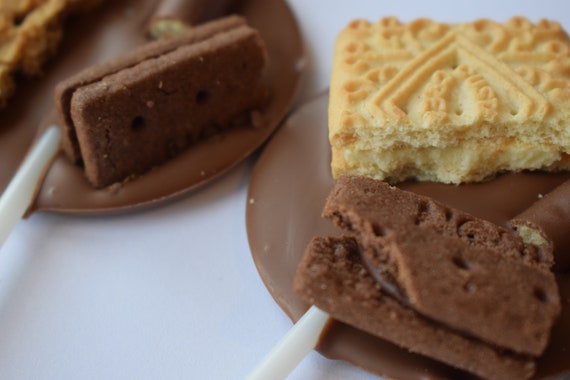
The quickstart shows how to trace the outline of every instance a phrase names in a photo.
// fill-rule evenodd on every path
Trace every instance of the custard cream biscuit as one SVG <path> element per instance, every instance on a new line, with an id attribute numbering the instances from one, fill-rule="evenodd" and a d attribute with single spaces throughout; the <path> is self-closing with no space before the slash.
<path id="1" fill-rule="evenodd" d="M 570 169 L 570 114 L 570 39 L 558 23 L 545 20 L 534 23 L 518 16 L 504 23 L 482 20 L 461 24 L 445 24 L 426 19 L 403 23 L 394 18 L 384 18 L 375 23 L 362 20 L 353 21 L 339 35 L 336 42 L 330 87 L 329 134 L 332 150 L 332 174 L 336 178 L 344 174 L 363 175 L 392 182 L 413 179 L 457 183 L 487 180 L 502 171 L 519 171 L 527 169 L 561 170 Z"/>

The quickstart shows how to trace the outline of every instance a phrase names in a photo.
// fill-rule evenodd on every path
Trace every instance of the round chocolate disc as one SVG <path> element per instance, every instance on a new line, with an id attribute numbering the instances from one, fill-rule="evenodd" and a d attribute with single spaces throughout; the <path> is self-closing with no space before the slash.
<path id="1" fill-rule="evenodd" d="M 330 221 L 320 218 L 326 197 L 334 182 L 330 173 L 330 152 L 327 123 L 328 96 L 325 94 L 308 103 L 291 115 L 263 151 L 253 171 L 248 195 L 246 219 L 249 243 L 260 276 L 277 303 L 295 323 L 309 307 L 293 293 L 293 280 L 296 268 L 312 236 L 341 235 Z M 404 183 L 397 186 L 428 196 L 453 207 L 465 210 L 476 216 L 502 224 L 530 206 L 540 194 L 545 194 L 570 177 L 569 174 L 520 173 L 503 175 L 489 182 L 457 186 L 432 183 Z M 389 378 L 406 379 L 441 379 L 470 378 L 466 374 L 430 359 L 409 352 L 390 343 L 339 322 L 333 322 L 321 337 L 318 350 L 327 357 L 344 360 Z M 567 359 L 570 339 L 570 274 L 557 274 L 563 308 L 562 315 L 553 330 L 551 342 L 545 354 L 538 361 L 537 379 L 570 371 L 570 363 Z"/>
<path id="2" fill-rule="evenodd" d="M 270 102 L 262 111 L 262 125 L 230 129 L 194 145 L 172 160 L 133 180 L 100 190 L 94 189 L 86 180 L 80 167 L 74 165 L 61 153 L 49 168 L 32 209 L 62 212 L 100 212 L 149 205 L 201 186 L 234 166 L 255 151 L 275 130 L 291 106 L 302 73 L 304 54 L 301 36 L 294 16 L 284 0 L 266 1 L 245 0 L 239 2 L 234 12 L 245 17 L 250 25 L 259 31 L 267 47 L 269 62 L 267 78 L 272 94 Z M 64 37 L 55 57 L 49 61 L 42 77 L 22 80 L 6 108 L 0 111 L 0 193 L 4 190 L 40 129 L 53 120 L 53 89 L 59 81 L 89 66 L 117 56 L 148 41 L 146 30 L 156 6 L 156 1 L 121 0 L 106 2 L 87 14 L 74 15 L 65 26 Z"/>

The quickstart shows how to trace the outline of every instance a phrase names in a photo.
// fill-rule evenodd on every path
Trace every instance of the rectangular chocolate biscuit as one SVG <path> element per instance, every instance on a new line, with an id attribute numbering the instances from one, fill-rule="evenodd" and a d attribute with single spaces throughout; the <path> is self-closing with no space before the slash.
<path id="1" fill-rule="evenodd" d="M 307 303 L 313 304 L 332 315 L 336 319 L 405 348 L 413 352 L 425 355 L 488 379 L 528 379 L 536 369 L 532 357 L 510 353 L 479 341 L 443 328 L 438 324 L 428 320 L 384 293 L 381 286 L 370 274 L 361 261 L 357 243 L 352 238 L 342 237 L 316 237 L 310 243 L 296 273 L 294 286 L 297 293 Z"/>
<path id="2" fill-rule="evenodd" d="M 477 218 L 460 210 L 450 208 L 427 197 L 401 190 L 384 182 L 365 177 L 341 177 L 332 188 L 322 214 L 356 237 L 365 259 L 371 269 L 381 276 L 385 273 L 417 312 L 453 328 L 500 347 L 520 353 L 539 356 L 546 348 L 553 323 L 560 313 L 560 302 L 555 277 L 542 262 L 544 256 L 551 257 L 551 252 L 543 254 L 544 247 L 524 243 L 522 239 L 507 229 Z"/>
<path id="3" fill-rule="evenodd" d="M 120 58 L 88 69 L 57 85 L 56 96 L 61 121 L 66 128 L 65 150 L 72 159 L 83 164 L 87 178 L 96 187 L 103 187 L 142 173 L 168 160 L 200 139 L 232 126 L 248 112 L 263 105 L 268 95 L 266 87 L 262 83 L 262 75 L 267 58 L 263 42 L 257 31 L 246 25 L 245 20 L 236 15 L 196 27 L 179 36 L 152 42 Z"/>

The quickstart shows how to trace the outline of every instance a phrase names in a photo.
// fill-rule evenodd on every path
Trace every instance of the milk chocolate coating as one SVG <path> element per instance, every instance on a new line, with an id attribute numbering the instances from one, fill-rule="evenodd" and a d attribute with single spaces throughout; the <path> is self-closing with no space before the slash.
<path id="1" fill-rule="evenodd" d="M 527 209 L 513 218 L 510 225 L 517 226 L 523 225 L 535 229 L 541 236 L 554 247 L 554 270 L 559 271 L 567 271 L 570 265 L 570 181 L 566 181 L 550 192 L 544 195 Z"/>
<path id="2" fill-rule="evenodd" d="M 262 128 L 247 127 L 233 129 L 206 140 L 171 161 L 135 180 L 113 189 L 95 190 L 85 179 L 81 168 L 71 163 L 62 153 L 50 168 L 31 210 L 48 210 L 62 212 L 97 212 L 118 210 L 138 206 L 148 206 L 181 194 L 205 184 L 230 169 L 253 152 L 271 135 L 290 107 L 298 85 L 302 68 L 299 64 L 304 54 L 298 25 L 286 3 L 282 0 L 272 1 L 244 0 L 236 9 L 236 13 L 245 17 L 250 25 L 259 31 L 267 47 L 270 64 L 266 75 L 274 96 L 261 114 L 264 124 Z M 38 79 L 22 80 L 7 108 L 0 110 L 0 193 L 6 187 L 36 135 L 39 126 L 44 127 L 55 122 L 53 110 L 53 91 L 57 83 L 82 69 L 118 56 L 148 41 L 145 30 L 157 4 L 153 1 L 116 0 L 106 2 L 87 15 L 81 15 L 69 20 L 58 52 L 45 68 L 45 75 Z"/>
<path id="3" fill-rule="evenodd" d="M 321 218 L 324 202 L 334 182 L 330 174 L 330 149 L 328 141 L 327 119 L 328 97 L 324 94 L 300 109 L 291 116 L 267 146 L 253 171 L 247 201 L 247 232 L 252 254 L 259 272 L 268 289 L 282 309 L 296 322 L 309 307 L 293 293 L 293 278 L 298 264 L 312 236 L 338 235 L 338 230 L 328 221 Z M 570 174 L 537 173 L 506 174 L 490 182 L 469 185 L 455 186 L 432 183 L 406 183 L 399 187 L 429 196 L 452 207 L 461 209 L 476 216 L 502 225 L 533 204 L 539 194 L 545 194 L 569 178 Z M 414 355 L 387 342 L 344 324 L 335 321 L 330 323 L 319 344 L 319 351 L 329 358 L 346 360 L 370 371 L 390 378 L 405 379 L 443 379 L 472 378 L 467 374 L 458 374 L 454 369 L 419 355 Z M 562 313 L 551 333 L 551 341 L 545 352 L 538 360 L 535 378 L 539 379 L 570 371 L 568 356 L 570 349 L 570 273 L 560 273 L 556 276 L 562 304 Z"/>

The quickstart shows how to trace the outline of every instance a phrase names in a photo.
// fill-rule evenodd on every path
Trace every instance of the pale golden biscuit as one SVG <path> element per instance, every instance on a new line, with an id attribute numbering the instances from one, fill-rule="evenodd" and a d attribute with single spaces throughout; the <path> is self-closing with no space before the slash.
<path id="1" fill-rule="evenodd" d="M 562 170 L 570 167 L 570 39 L 558 23 L 544 20 L 535 24 L 519 16 L 501 24 L 486 19 L 464 24 L 444 24 L 425 19 L 404 23 L 394 18 L 385 18 L 375 23 L 362 20 L 353 21 L 339 35 L 336 43 L 331 78 L 329 113 L 329 134 L 332 150 L 332 173 L 335 178 L 344 174 L 364 175 L 393 182 L 412 178 L 450 183 L 472 182 L 492 178 L 497 172 L 530 169 Z"/>
<path id="2" fill-rule="evenodd" d="M 72 12 L 88 9 L 102 1 L 100 0 L 2 0 L 0 4 L 0 108 L 6 105 L 6 101 L 13 94 L 15 87 L 13 76 L 18 71 L 29 76 L 41 74 L 42 65 L 55 51 L 62 35 L 62 24 L 66 15 Z"/>

